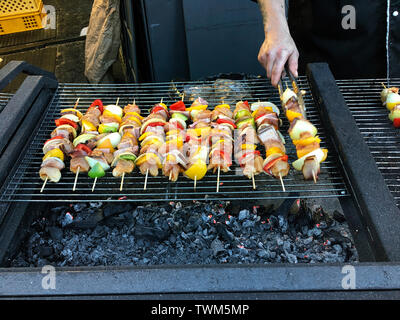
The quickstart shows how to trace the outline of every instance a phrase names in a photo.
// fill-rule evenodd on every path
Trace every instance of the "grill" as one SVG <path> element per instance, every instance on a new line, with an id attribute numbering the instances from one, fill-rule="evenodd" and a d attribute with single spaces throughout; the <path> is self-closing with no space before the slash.
<path id="1" fill-rule="evenodd" d="M 395 280 L 400 268 L 400 234 L 398 199 L 388 179 L 397 180 L 396 173 L 387 176 L 390 169 L 382 169 L 382 164 L 389 168 L 395 166 L 398 152 L 388 161 L 379 155 L 380 150 L 394 150 L 387 141 L 397 142 L 396 133 L 386 119 L 387 111 L 379 105 L 380 80 L 335 81 L 327 64 L 310 64 L 306 76 L 299 79 L 300 88 L 306 91 L 307 116 L 317 127 L 322 140 L 322 146 L 329 149 L 329 157 L 322 167 L 320 179 L 317 184 L 303 181 L 301 173 L 292 171 L 285 181 L 287 192 L 282 192 L 280 182 L 265 175 L 256 176 L 257 190 L 253 191 L 251 180 L 235 174 L 234 170 L 228 174 L 222 174 L 220 192 L 216 194 L 216 175 L 208 173 L 204 180 L 198 181 L 197 190 L 193 191 L 193 182 L 181 176 L 177 183 L 171 183 L 164 177 L 149 177 L 147 190 L 143 191 L 144 177 L 137 171 L 126 177 L 123 192 L 119 192 L 120 179 L 112 177 L 110 172 L 97 182 L 95 193 L 91 194 L 92 180 L 81 174 L 76 194 L 72 192 L 73 175 L 64 169 L 62 181 L 57 184 L 47 183 L 43 193 L 39 192 L 42 185 L 37 173 L 41 162 L 43 142 L 48 138 L 61 109 L 74 104 L 76 99 L 80 98 L 79 110 L 84 111 L 95 98 L 100 98 L 106 103 L 114 103 L 119 96 L 121 105 L 136 100 L 144 112 L 163 97 L 167 105 L 180 99 L 180 93 L 185 92 L 185 102 L 189 103 L 191 98 L 187 86 L 209 86 L 213 81 L 114 85 L 58 84 L 53 75 L 22 62 L 12 62 L 0 70 L 0 91 L 21 71 L 29 74 L 14 95 L 0 95 L 0 106 L 8 102 L 1 112 L 0 125 L 0 265 L 15 252 L 38 214 L 50 208 L 70 210 L 71 205 L 48 202 L 100 200 L 104 202 L 117 201 L 120 196 L 126 196 L 126 201 L 143 201 L 139 203 L 102 204 L 103 209 L 93 208 L 82 223 L 97 221 L 103 217 L 113 223 L 121 223 L 118 215 L 110 216 L 112 210 L 125 210 L 127 206 L 138 209 L 152 206 L 156 208 L 178 206 L 180 203 L 145 203 L 158 200 L 231 199 L 258 199 L 334 197 L 339 199 L 359 256 L 356 266 L 358 292 L 370 294 L 386 290 L 391 294 L 400 287 L 398 282 L 387 281 L 388 275 Z M 335 293 L 341 299 L 348 290 L 339 290 L 344 277 L 342 266 L 349 266 L 345 264 L 285 264 L 227 264 L 190 266 L 168 265 L 135 267 L 127 265 L 122 268 L 109 265 L 100 267 L 64 267 L 57 270 L 57 289 L 48 291 L 40 286 L 43 276 L 38 269 L 0 269 L 4 295 L 67 295 L 131 294 L 138 295 L 166 293 L 242 292 L 246 294 L 264 291 L 273 294 L 288 294 L 290 298 L 296 293 L 315 292 Z M 265 99 L 279 104 L 278 92 L 262 78 L 239 81 L 241 89 L 236 93 L 251 102 Z M 232 201 L 229 205 L 230 214 L 240 216 L 240 209 L 257 204 L 266 208 L 268 204 L 262 201 Z M 281 130 L 287 141 L 287 149 L 291 163 L 295 158 L 295 151 L 287 134 L 288 124 L 285 119 Z M 345 237 L 343 233 L 325 229 L 330 238 Z M 215 97 L 208 97 L 207 92 L 203 96 L 213 105 L 222 102 Z M 215 221 L 215 239 L 221 235 L 218 227 L 224 225 L 221 221 Z M 184 219 L 188 218 L 187 225 L 195 214 L 185 212 Z M 46 218 L 39 217 L 41 226 L 47 229 Z M 291 205 L 294 201 L 283 201 L 284 213 L 288 212 L 286 204 Z M 86 241 L 87 231 L 76 239 Z M 261 209 L 258 213 L 262 219 L 268 218 Z M 230 97 L 224 96 L 225 102 L 232 104 Z M 77 204 L 76 206 L 92 207 L 92 204 Z M 141 226 L 148 220 L 135 225 L 135 229 Z M 218 202 L 210 204 L 221 209 Z M 187 202 L 183 206 L 198 206 Z M 54 215 L 49 211 L 49 222 Z M 142 216 L 150 217 L 144 210 Z M 140 231 L 145 235 L 148 228 Z M 252 238 L 255 233 L 249 228 Z M 343 95 L 350 106 L 350 112 Z M 209 203 L 201 204 L 211 208 Z M 342 88 L 343 96 L 337 85 Z"/>
<path id="2" fill-rule="evenodd" d="M 363 79 L 361 80 L 338 80 L 337 83 L 341 91 L 363 137 L 370 150 L 383 177 L 396 202 L 397 206 L 400 206 L 400 132 L 392 124 L 388 117 L 388 111 L 382 104 L 380 98 L 380 93 L 382 90 L 382 83 L 387 83 L 387 79 L 377 79 L 371 80 Z M 390 79 L 390 86 L 400 86 L 400 79 Z"/>
<path id="3" fill-rule="evenodd" d="M 127 201 L 146 201 L 206 199 L 210 200 L 265 199 L 329 197 L 341 197 L 349 195 L 347 188 L 337 166 L 338 160 L 321 123 L 318 111 L 313 100 L 307 78 L 302 76 L 298 82 L 301 89 L 306 90 L 307 94 L 305 100 L 308 118 L 317 128 L 322 141 L 321 146 L 330 150 L 327 161 L 322 164 L 319 183 L 304 181 L 301 172 L 296 172 L 293 168 L 284 181 L 286 192 L 283 192 L 280 181 L 263 174 L 255 177 L 256 190 L 253 190 L 252 181 L 240 174 L 238 165 L 234 164 L 231 173 L 221 173 L 219 192 L 216 192 L 217 175 L 209 172 L 201 181 L 197 181 L 196 191 L 192 181 L 181 175 L 177 182 L 169 182 L 167 177 L 162 176 L 154 177 L 148 176 L 147 189 L 143 190 L 145 177 L 136 169 L 124 178 L 124 189 L 120 191 L 120 178 L 114 178 L 110 169 L 104 177 L 97 181 L 95 191 L 91 192 L 93 180 L 83 173 L 79 176 L 76 192 L 72 192 L 75 175 L 68 170 L 69 162 L 65 162 L 67 168 L 62 171 L 62 178 L 58 184 L 48 183 L 42 193 L 39 192 L 43 184 L 38 175 L 42 157 L 42 145 L 50 136 L 51 131 L 55 128 L 54 120 L 59 117 L 60 110 L 74 104 L 77 98 L 80 98 L 78 109 L 84 113 L 93 100 L 100 99 L 106 104 L 114 104 L 119 97 L 119 104 L 124 105 L 135 99 L 145 116 L 151 107 L 162 99 L 168 105 L 180 99 L 179 93 L 184 92 L 189 103 L 189 88 L 203 87 L 202 96 L 208 100 L 211 107 L 221 103 L 220 94 L 216 94 L 212 88 L 213 82 L 207 81 L 164 83 L 104 85 L 60 84 L 39 126 L 32 136 L 32 142 L 17 168 L 9 177 L 5 187 L 1 193 L 0 201 L 92 201 L 97 200 L 118 201 L 121 196 Z M 269 100 L 279 105 L 279 94 L 265 79 L 255 79 L 238 81 L 236 94 L 251 102 Z M 290 138 L 287 133 L 288 123 L 285 118 L 281 131 L 286 139 L 287 153 L 291 162 L 297 159 L 295 147 L 291 143 Z"/>

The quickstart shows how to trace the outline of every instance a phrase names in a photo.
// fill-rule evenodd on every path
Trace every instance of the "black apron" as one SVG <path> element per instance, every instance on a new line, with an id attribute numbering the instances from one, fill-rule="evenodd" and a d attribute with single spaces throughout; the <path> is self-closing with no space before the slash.
<path id="1" fill-rule="evenodd" d="M 328 62 L 336 79 L 354 78 L 371 78 L 386 77 L 386 29 L 387 22 L 386 17 L 387 3 L 383 0 L 290 0 L 289 4 L 289 27 L 300 53 L 299 66 L 299 74 L 304 74 L 307 62 Z M 354 6 L 356 20 L 355 29 L 344 29 L 342 25 L 343 18 L 349 13 L 342 13 L 342 8 L 347 5 Z"/>

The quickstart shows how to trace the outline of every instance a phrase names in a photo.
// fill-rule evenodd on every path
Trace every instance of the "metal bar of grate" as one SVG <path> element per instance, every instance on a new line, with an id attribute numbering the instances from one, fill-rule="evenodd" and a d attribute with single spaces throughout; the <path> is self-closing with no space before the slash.
<path id="1" fill-rule="evenodd" d="M 384 79 L 368 79 L 346 80 L 338 80 L 337 83 L 356 122 L 360 131 L 366 142 L 383 176 L 385 181 L 395 200 L 398 207 L 400 208 L 400 130 L 393 127 L 392 123 L 388 118 L 389 111 L 381 104 L 380 94 L 383 88 L 382 83 L 388 86 L 393 86 L 400 87 L 400 78 L 398 79 L 390 79 L 389 83 Z"/>
<path id="2" fill-rule="evenodd" d="M 306 77 L 300 77 L 298 83 L 301 89 L 306 91 L 305 101 L 307 108 L 307 117 L 317 128 L 322 141 L 321 146 L 330 150 L 327 160 L 322 164 L 318 183 L 304 181 L 302 173 L 292 169 L 289 175 L 284 179 L 286 192 L 283 192 L 279 181 L 263 173 L 255 177 L 257 189 L 253 190 L 252 181 L 241 175 L 238 165 L 234 163 L 230 172 L 221 174 L 219 192 L 216 192 L 217 175 L 209 172 L 203 179 L 197 182 L 196 191 L 193 187 L 193 181 L 181 175 L 176 183 L 170 182 L 166 176 L 148 177 L 146 192 L 143 189 L 145 178 L 137 169 L 131 174 L 125 177 L 123 190 L 119 191 L 120 179 L 113 177 L 109 170 L 103 178 L 97 181 L 95 192 L 91 192 L 93 180 L 83 173 L 79 176 L 76 192 L 72 190 L 75 175 L 68 171 L 70 161 L 66 161 L 66 168 L 62 172 L 62 177 L 59 183 L 48 183 L 42 193 L 39 192 L 43 182 L 38 175 L 42 157 L 42 148 L 44 141 L 48 139 L 54 127 L 54 120 L 59 117 L 59 111 L 68 106 L 72 106 L 79 96 L 80 100 L 78 110 L 84 113 L 94 99 L 101 99 L 106 104 L 112 104 L 119 98 L 119 104 L 123 105 L 132 102 L 134 98 L 145 116 L 149 109 L 162 99 L 168 105 L 180 99 L 180 93 L 185 92 L 185 103 L 199 95 L 208 100 L 212 107 L 222 102 L 233 104 L 241 99 L 251 102 L 267 100 L 280 105 L 278 92 L 265 79 L 239 80 L 227 91 L 215 86 L 213 81 L 104 85 L 78 84 L 60 84 L 50 105 L 47 110 L 43 120 L 33 134 L 32 142 L 14 171 L 10 175 L 1 193 L 0 201 L 43 201 L 64 202 L 87 201 L 116 201 L 123 196 L 126 201 L 217 200 L 260 199 L 341 197 L 350 195 L 338 166 L 338 158 L 330 144 L 320 120 L 318 111 L 315 106 Z M 287 133 L 289 123 L 283 118 L 283 125 L 281 131 L 287 141 L 286 145 L 290 163 L 297 159 L 295 149 Z"/>

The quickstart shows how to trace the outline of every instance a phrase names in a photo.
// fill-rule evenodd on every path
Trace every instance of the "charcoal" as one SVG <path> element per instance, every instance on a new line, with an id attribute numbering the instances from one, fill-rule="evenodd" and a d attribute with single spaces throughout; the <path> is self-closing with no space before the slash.
<path id="1" fill-rule="evenodd" d="M 45 262 L 55 266 L 95 266 L 108 265 L 217 264 L 290 263 L 309 263 L 352 262 L 357 261 L 358 256 L 347 224 L 334 214 L 329 218 L 320 207 L 310 207 L 303 201 L 299 201 L 299 210 L 295 215 L 272 211 L 273 207 L 244 202 L 238 204 L 220 201 L 198 202 L 172 202 L 165 204 L 144 204 L 135 208 L 127 203 L 102 204 L 98 202 L 77 204 L 66 206 L 54 206 L 49 212 L 36 215 L 30 227 L 28 236 L 14 260 L 9 261 L 11 266 L 40 266 Z"/>
<path id="2" fill-rule="evenodd" d="M 62 240 L 63 236 L 63 232 L 61 228 L 54 226 L 50 226 L 49 228 L 48 226 L 48 231 L 51 237 L 54 241 L 58 241 Z"/>
<path id="3" fill-rule="evenodd" d="M 104 217 L 108 217 L 126 212 L 128 212 L 132 210 L 132 206 L 129 204 L 106 204 L 103 209 L 103 213 Z"/>
<path id="4" fill-rule="evenodd" d="M 223 252 L 225 252 L 225 249 L 222 242 L 218 239 L 217 238 L 213 240 L 211 244 L 211 248 L 213 252 L 213 255 L 216 256 Z"/>
<path id="5" fill-rule="evenodd" d="M 44 246 L 39 248 L 39 256 L 42 258 L 47 257 L 53 254 L 53 248 L 48 246 Z"/>
<path id="6" fill-rule="evenodd" d="M 259 256 L 261 258 L 268 258 L 270 255 L 268 251 L 264 250 L 260 250 L 257 252 L 257 256 Z"/>
<path id="7" fill-rule="evenodd" d="M 66 226 L 67 228 L 80 229 L 90 229 L 95 228 L 100 221 L 104 219 L 104 217 L 101 211 L 97 209 L 97 211 L 89 213 L 89 214 L 82 217 L 80 216 L 72 221 L 71 223 Z"/>
<path id="8" fill-rule="evenodd" d="M 241 210 L 239 213 L 239 221 L 242 221 L 249 218 L 249 212 L 250 214 L 249 210 Z"/>
<path id="9" fill-rule="evenodd" d="M 168 232 L 161 230 L 163 229 L 158 228 L 143 226 L 135 226 L 134 232 L 134 236 L 138 238 L 149 239 L 147 240 L 156 241 L 161 241 L 167 238 L 169 234 L 168 233 Z"/>
<path id="10" fill-rule="evenodd" d="M 217 232 L 220 236 L 220 237 L 226 241 L 228 241 L 232 242 L 235 238 L 234 234 L 227 229 L 226 225 L 225 225 L 221 223 L 217 223 L 216 228 Z"/>

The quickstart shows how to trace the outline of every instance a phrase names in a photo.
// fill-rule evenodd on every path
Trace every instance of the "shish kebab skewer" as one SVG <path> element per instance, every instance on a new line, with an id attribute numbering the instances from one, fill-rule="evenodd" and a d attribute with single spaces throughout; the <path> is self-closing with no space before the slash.
<path id="1" fill-rule="evenodd" d="M 288 131 L 293 143 L 296 147 L 298 159 L 291 165 L 298 171 L 302 171 L 305 180 L 312 180 L 316 183 L 320 169 L 320 163 L 326 160 L 328 150 L 320 147 L 321 140 L 317 135 L 317 129 L 311 122 L 306 119 L 305 106 L 302 93 L 299 89 L 294 78 L 291 74 L 289 70 L 285 71 L 290 75 L 294 91 L 288 88 L 283 92 L 282 81 L 279 82 L 278 87 L 283 109 L 287 118 L 290 122 L 290 126 Z"/>
<path id="2" fill-rule="evenodd" d="M 120 123 L 118 122 L 121 118 L 124 110 L 118 105 L 119 99 L 118 97 L 115 105 L 109 105 L 105 106 L 103 111 L 99 118 L 100 123 L 98 129 L 99 134 L 96 138 L 96 148 L 91 152 L 90 156 L 86 156 L 85 158 L 91 168 L 88 172 L 89 177 L 94 178 L 92 189 L 93 192 L 98 178 L 105 176 L 105 171 L 109 169 L 114 159 L 114 154 L 115 149 L 120 142 L 121 137 L 118 131 Z"/>
<path id="3" fill-rule="evenodd" d="M 208 106 L 208 102 L 200 97 L 194 101 L 190 107 L 186 109 L 189 113 L 192 123 L 187 130 L 185 143 L 184 147 L 186 151 L 185 154 L 188 159 L 187 164 L 187 168 L 184 172 L 184 175 L 188 178 L 194 180 L 194 190 L 196 190 L 197 180 L 201 180 L 205 175 L 207 171 L 207 167 L 209 148 L 209 137 L 211 130 L 210 124 L 211 120 L 211 111 L 207 110 Z"/>
<path id="4" fill-rule="evenodd" d="M 209 154 L 209 161 L 208 170 L 218 171 L 217 178 L 217 185 L 216 192 L 219 193 L 220 179 L 220 171 L 227 172 L 229 171 L 232 164 L 233 138 L 233 133 L 236 128 L 233 118 L 233 114 L 228 104 L 223 103 L 223 104 L 215 106 L 214 110 L 211 113 L 211 121 L 212 119 L 210 136 L 211 150 Z"/>
<path id="5" fill-rule="evenodd" d="M 168 122 L 164 127 L 166 134 L 166 140 L 159 150 L 159 153 L 163 156 L 162 169 L 164 176 L 168 177 L 170 181 L 177 181 L 180 172 L 186 171 L 187 161 L 184 155 L 184 143 L 186 139 L 186 129 L 187 125 L 186 122 L 189 117 L 189 113 L 187 110 L 183 100 L 185 95 L 182 95 L 182 99 L 179 101 L 170 105 L 169 110 L 170 118 Z"/>
<path id="6" fill-rule="evenodd" d="M 73 140 L 74 149 L 71 153 L 70 170 L 71 172 L 75 173 L 75 178 L 74 182 L 73 191 L 77 190 L 76 189 L 76 185 L 79 173 L 82 172 L 87 172 L 91 169 L 86 159 L 86 157 L 91 155 L 93 148 L 95 148 L 96 144 L 99 134 L 97 128 L 100 123 L 99 117 L 100 117 L 103 111 L 103 104 L 101 100 L 97 99 L 90 106 L 85 114 L 81 118 L 81 134 Z"/>
<path id="7" fill-rule="evenodd" d="M 138 166 L 141 173 L 147 175 L 145 176 L 144 191 L 147 187 L 147 180 L 149 172 L 153 176 L 158 176 L 158 169 L 162 169 L 162 158 L 159 152 L 160 147 L 165 143 L 165 137 L 164 126 L 166 125 L 169 115 L 167 106 L 163 103 L 161 98 L 160 103 L 154 105 L 150 111 L 150 113 L 147 117 L 143 119 L 141 128 L 140 129 L 140 135 L 139 140 L 141 143 L 139 156 L 136 160 L 136 165 Z"/>
<path id="8" fill-rule="evenodd" d="M 394 87 L 387 88 L 382 82 L 382 86 L 385 88 L 381 91 L 381 100 L 383 105 L 390 111 L 389 115 L 389 119 L 393 122 L 394 127 L 399 128 L 400 126 L 400 96 L 398 93 L 400 88 Z"/>
<path id="9" fill-rule="evenodd" d="M 121 177 L 120 191 L 122 191 L 125 174 L 129 174 L 134 170 L 137 157 L 139 152 L 138 139 L 140 135 L 140 130 L 143 118 L 140 114 L 141 113 L 140 109 L 136 104 L 134 99 L 133 104 L 126 105 L 123 109 L 123 116 L 119 128 L 119 132 L 121 139 L 114 154 L 114 159 L 110 166 L 114 167 L 112 173 L 114 177 Z"/>
<path id="10" fill-rule="evenodd" d="M 234 116 L 237 128 L 237 134 L 235 146 L 235 158 L 238 162 L 244 175 L 253 181 L 253 189 L 256 189 L 254 178 L 254 176 L 260 174 L 263 170 L 263 158 L 262 158 L 259 150 L 257 150 L 257 145 L 259 144 L 259 140 L 257 136 L 256 127 L 249 105 L 247 101 L 239 101 L 236 105 L 233 115 Z"/>
<path id="11" fill-rule="evenodd" d="M 283 181 L 283 177 L 287 176 L 290 168 L 288 162 L 288 157 L 286 154 L 285 141 L 279 130 L 280 121 L 279 116 L 280 113 L 278 107 L 272 103 L 268 102 L 259 102 L 251 104 L 252 116 L 254 117 L 257 128 L 257 132 L 260 142 L 264 145 L 266 153 L 266 159 L 264 160 L 263 167 L 265 173 L 280 180 L 284 192 L 286 192 Z"/>
<path id="12" fill-rule="evenodd" d="M 44 182 L 40 191 L 42 193 L 47 182 L 49 180 L 53 182 L 58 182 L 61 177 L 61 170 L 65 167 L 64 160 L 66 155 L 73 151 L 73 145 L 71 141 L 75 138 L 77 134 L 78 124 L 82 115 L 76 108 L 79 101 L 78 97 L 74 108 L 65 109 L 61 110 L 61 117 L 55 120 L 56 127 L 51 134 L 51 138 L 44 143 L 43 150 L 44 158 L 43 156 L 41 167 L 39 171 L 39 176 Z M 72 109 L 74 114 L 70 114 Z"/>

